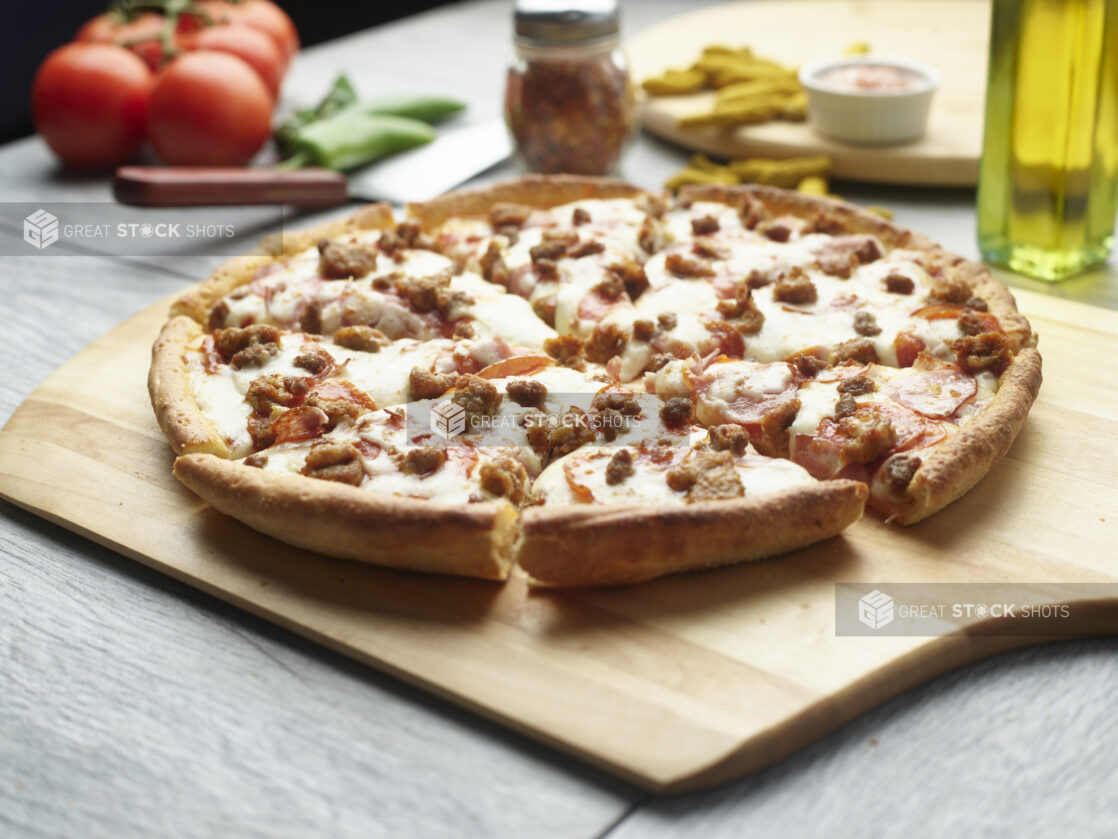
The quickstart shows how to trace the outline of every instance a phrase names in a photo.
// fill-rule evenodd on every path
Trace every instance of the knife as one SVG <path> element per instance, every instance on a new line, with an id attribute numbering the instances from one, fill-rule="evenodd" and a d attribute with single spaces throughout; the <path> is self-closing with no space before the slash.
<path id="1" fill-rule="evenodd" d="M 384 200 L 396 203 L 429 200 L 508 158 L 512 148 L 504 121 L 492 120 L 440 133 L 432 143 L 399 154 L 348 175 L 324 168 L 288 170 L 264 168 L 220 167 L 124 166 L 117 169 L 113 183 L 114 196 L 119 203 L 148 207 L 282 204 L 321 208 L 344 204 L 350 200 Z"/>

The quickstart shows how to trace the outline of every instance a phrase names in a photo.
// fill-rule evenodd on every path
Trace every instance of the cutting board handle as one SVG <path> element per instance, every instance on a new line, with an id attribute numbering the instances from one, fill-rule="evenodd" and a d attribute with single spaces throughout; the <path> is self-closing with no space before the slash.
<path id="1" fill-rule="evenodd" d="M 119 203 L 150 207 L 287 204 L 303 207 L 326 207 L 344 204 L 348 199 L 346 178 L 340 173 L 321 168 L 310 168 L 294 170 L 256 169 L 237 167 L 188 167 L 124 166 L 117 169 L 113 183 L 113 194 Z"/>

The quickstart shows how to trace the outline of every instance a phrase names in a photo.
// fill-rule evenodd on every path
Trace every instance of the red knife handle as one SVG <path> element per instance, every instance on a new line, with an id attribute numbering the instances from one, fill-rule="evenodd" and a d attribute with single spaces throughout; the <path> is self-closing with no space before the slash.
<path id="1" fill-rule="evenodd" d="M 235 167 L 188 167 L 124 166 L 117 169 L 113 184 L 114 196 L 120 203 L 139 206 L 186 206 L 288 204 L 304 207 L 326 207 L 344 204 L 348 200 L 346 179 L 342 174 L 321 167 L 294 170 L 258 169 Z"/>

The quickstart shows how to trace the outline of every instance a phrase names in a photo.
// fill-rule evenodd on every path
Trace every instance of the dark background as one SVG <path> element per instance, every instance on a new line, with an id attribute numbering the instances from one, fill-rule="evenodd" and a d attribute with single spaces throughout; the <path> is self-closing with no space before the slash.
<path id="1" fill-rule="evenodd" d="M 5 13 L 0 29 L 0 64 L 4 71 L 0 79 L 0 142 L 17 138 L 33 132 L 30 116 L 30 90 L 36 67 L 52 49 L 69 41 L 84 22 L 106 10 L 108 0 L 1 0 Z M 304 47 L 444 4 L 451 0 L 398 0 L 394 2 L 326 0 L 275 0 L 294 21 Z"/>

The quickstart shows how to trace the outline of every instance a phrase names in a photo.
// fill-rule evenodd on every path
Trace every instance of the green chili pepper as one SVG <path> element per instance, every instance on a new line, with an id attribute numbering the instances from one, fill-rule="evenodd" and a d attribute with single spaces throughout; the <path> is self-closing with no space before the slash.
<path id="1" fill-rule="evenodd" d="M 306 165 L 317 165 L 340 170 L 355 168 L 396 152 L 430 142 L 435 136 L 429 125 L 464 109 L 466 104 L 449 98 L 428 96 L 386 97 L 359 103 L 353 86 L 345 75 L 340 75 L 326 96 L 316 107 L 295 111 L 276 131 L 275 138 L 281 153 L 287 158 L 279 164 L 279 168 L 295 168 Z"/>
<path id="2" fill-rule="evenodd" d="M 382 97 L 361 104 L 367 113 L 394 115 L 418 120 L 429 123 L 435 123 L 465 109 L 466 105 L 460 101 L 443 97 L 424 96 L 416 97 Z"/>
<path id="3" fill-rule="evenodd" d="M 284 156 L 289 156 L 295 153 L 294 142 L 298 131 L 311 123 L 329 118 L 357 101 L 357 94 L 348 77 L 343 74 L 338 77 L 325 97 L 315 107 L 297 110 L 281 124 L 275 133 L 277 145 Z"/>
<path id="4" fill-rule="evenodd" d="M 305 125 L 294 133 L 291 142 L 293 155 L 278 165 L 282 168 L 294 168 L 307 165 L 315 165 L 342 171 L 365 165 L 397 152 L 428 143 L 435 138 L 436 132 L 429 124 L 420 121 L 391 115 L 367 113 L 361 105 L 350 107 L 327 119 Z"/>

